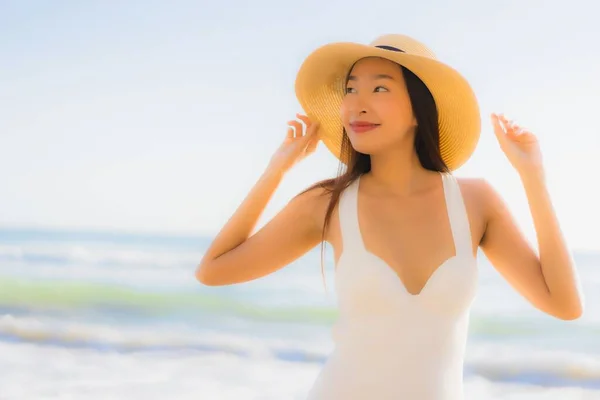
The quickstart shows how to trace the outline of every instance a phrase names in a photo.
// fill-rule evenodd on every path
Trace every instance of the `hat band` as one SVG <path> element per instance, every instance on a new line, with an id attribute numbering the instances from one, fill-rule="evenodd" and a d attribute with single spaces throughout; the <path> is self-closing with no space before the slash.
<path id="1" fill-rule="evenodd" d="M 377 45 L 379 46 L 375 46 L 375 47 L 383 49 L 392 51 L 401 52 L 405 53 L 406 52 L 402 50 L 395 47 L 384 45 Z"/>

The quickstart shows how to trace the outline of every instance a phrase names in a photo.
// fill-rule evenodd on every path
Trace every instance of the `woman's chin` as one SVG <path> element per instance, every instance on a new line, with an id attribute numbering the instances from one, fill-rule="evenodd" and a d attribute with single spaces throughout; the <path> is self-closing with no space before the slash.
<path id="1" fill-rule="evenodd" d="M 362 154 L 371 155 L 381 151 L 385 147 L 377 143 L 373 143 L 372 141 L 361 139 L 360 140 L 356 140 L 352 142 L 352 146 L 354 150 Z"/>

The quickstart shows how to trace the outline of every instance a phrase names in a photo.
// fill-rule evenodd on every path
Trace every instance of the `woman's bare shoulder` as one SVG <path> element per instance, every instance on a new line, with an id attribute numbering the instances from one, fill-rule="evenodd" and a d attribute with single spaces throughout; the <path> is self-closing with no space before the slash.
<path id="1" fill-rule="evenodd" d="M 490 210 L 497 195 L 492 186 L 485 178 L 479 177 L 462 177 L 457 179 L 472 229 L 472 234 L 475 238 L 479 238 L 478 243 L 484 235 L 489 216 Z"/>
<path id="2" fill-rule="evenodd" d="M 457 178 L 463 197 L 466 201 L 488 209 L 491 206 L 500 200 L 500 196 L 491 183 L 486 179 L 482 177 L 460 177 L 462 178 Z"/>
<path id="3" fill-rule="evenodd" d="M 492 189 L 491 185 L 485 178 L 481 177 L 457 177 L 456 179 L 459 184 L 460 189 L 463 196 L 475 197 L 478 198 L 482 196 L 485 196 L 488 191 Z"/>
<path id="4" fill-rule="evenodd" d="M 317 182 L 306 189 L 292 199 L 293 202 L 297 202 L 297 206 L 302 210 L 302 214 L 312 219 L 316 227 L 322 228 L 329 205 L 332 198 L 332 193 L 333 185 L 331 180 Z"/>

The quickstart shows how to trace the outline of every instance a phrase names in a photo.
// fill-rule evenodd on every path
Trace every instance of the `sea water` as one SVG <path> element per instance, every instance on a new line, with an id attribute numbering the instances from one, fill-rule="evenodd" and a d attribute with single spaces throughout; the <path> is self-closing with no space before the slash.
<path id="1" fill-rule="evenodd" d="M 161 235 L 0 229 L 0 399 L 237 399 L 303 399 L 332 349 L 331 327 L 337 315 L 331 251 L 326 248 L 322 278 L 320 247 L 268 277 L 244 284 L 221 287 L 206 287 L 194 280 L 194 271 L 211 238 Z M 510 287 L 483 256 L 479 255 L 479 289 L 473 305 L 465 364 L 466 399 L 600 399 L 600 253 L 574 253 L 586 297 L 585 316 L 575 321 L 559 321 L 535 309 Z"/>

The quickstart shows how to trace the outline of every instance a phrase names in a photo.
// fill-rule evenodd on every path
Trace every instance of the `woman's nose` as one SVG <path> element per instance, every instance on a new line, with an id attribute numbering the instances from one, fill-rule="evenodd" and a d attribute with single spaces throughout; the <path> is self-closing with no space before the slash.
<path id="1" fill-rule="evenodd" d="M 351 111 L 356 114 L 363 114 L 367 113 L 368 107 L 366 100 L 362 98 L 362 96 L 358 95 L 354 100 L 350 108 Z"/>

